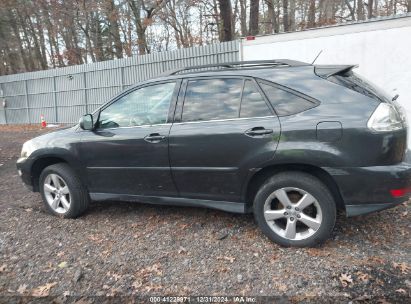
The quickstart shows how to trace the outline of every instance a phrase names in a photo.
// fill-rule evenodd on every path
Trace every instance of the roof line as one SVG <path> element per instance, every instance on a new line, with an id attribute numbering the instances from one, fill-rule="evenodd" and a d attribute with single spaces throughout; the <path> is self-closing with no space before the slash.
<path id="1" fill-rule="evenodd" d="M 308 63 L 286 59 L 278 59 L 274 60 L 265 60 L 247 61 L 243 61 L 227 62 L 211 64 L 189 66 L 182 68 L 167 71 L 160 76 L 169 76 L 178 74 L 185 71 L 215 68 L 234 69 L 240 67 L 247 67 L 251 68 L 256 67 L 282 67 L 286 66 L 289 67 L 304 66 L 311 65 Z"/>

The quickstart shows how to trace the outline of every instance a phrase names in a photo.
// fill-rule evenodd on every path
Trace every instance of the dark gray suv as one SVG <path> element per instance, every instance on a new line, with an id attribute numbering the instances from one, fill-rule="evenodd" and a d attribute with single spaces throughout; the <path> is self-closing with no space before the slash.
<path id="1" fill-rule="evenodd" d="M 47 208 L 53 214 L 68 218 L 77 217 L 85 211 L 90 200 L 120 200 L 167 205 L 199 206 L 240 213 L 253 212 L 258 225 L 271 240 L 285 246 L 312 246 L 327 239 L 334 228 L 337 209 L 344 210 L 349 217 L 389 208 L 407 200 L 411 192 L 411 164 L 406 163 L 407 131 L 406 120 L 399 106 L 375 87 L 354 73 L 353 66 L 319 66 L 288 60 L 238 62 L 190 67 L 171 72 L 164 76 L 141 83 L 119 94 L 92 114 L 84 115 L 76 126 L 37 137 L 25 143 L 17 167 L 24 182 L 34 191 L 40 191 Z"/>

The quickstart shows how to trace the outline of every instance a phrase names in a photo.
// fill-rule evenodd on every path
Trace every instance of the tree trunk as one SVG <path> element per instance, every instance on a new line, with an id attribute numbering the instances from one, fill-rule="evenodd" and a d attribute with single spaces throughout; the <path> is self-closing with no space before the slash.
<path id="1" fill-rule="evenodd" d="M 368 0 L 367 7 L 368 9 L 367 14 L 367 18 L 370 19 L 373 17 L 373 2 L 375 1 L 371 0 Z"/>
<path id="2" fill-rule="evenodd" d="M 114 0 L 109 0 L 108 7 L 107 15 L 109 22 L 109 31 L 111 36 L 112 36 L 114 44 L 114 51 L 117 58 L 123 58 L 123 50 L 122 43 L 120 37 L 119 26 L 118 19 L 119 21 L 118 11 L 115 5 Z"/>
<path id="3" fill-rule="evenodd" d="M 314 28 L 315 26 L 315 15 L 316 11 L 315 0 L 310 0 L 309 10 L 308 15 L 308 28 Z"/>
<path id="4" fill-rule="evenodd" d="M 296 5 L 295 1 L 297 0 L 290 0 L 290 5 L 289 22 L 290 30 L 293 31 L 297 30 L 296 29 L 295 18 L 296 9 Z"/>
<path id="5" fill-rule="evenodd" d="M 288 0 L 283 0 L 283 22 L 284 32 L 288 32 L 289 30 L 289 21 L 288 4 Z"/>
<path id="6" fill-rule="evenodd" d="M 8 21 L 12 28 L 13 33 L 16 38 L 17 43 L 22 61 L 24 65 L 25 71 L 30 71 L 30 64 L 26 56 L 23 48 L 23 44 L 21 39 L 16 19 L 15 20 L 15 15 L 10 11 L 8 11 Z"/>
<path id="7" fill-rule="evenodd" d="M 359 0 L 357 6 L 357 16 L 358 20 L 365 20 L 365 14 L 363 0 Z"/>
<path id="8" fill-rule="evenodd" d="M 271 34 L 274 32 L 275 32 L 276 26 L 276 14 L 274 5 L 273 1 L 275 0 L 266 0 L 268 14 L 268 18 L 270 22 L 268 27 L 267 28 L 268 33 Z"/>
<path id="9" fill-rule="evenodd" d="M 231 41 L 233 37 L 232 24 L 232 13 L 231 0 L 219 0 L 220 16 L 220 17 L 222 21 L 222 40 L 220 41 Z"/>
<path id="10" fill-rule="evenodd" d="M 93 41 L 95 57 L 96 57 L 96 61 L 101 61 L 105 60 L 105 55 L 103 47 L 102 32 L 100 20 L 100 16 L 99 16 L 98 12 L 93 12 L 91 16 L 91 29 L 90 34 L 92 42 Z"/>
<path id="11" fill-rule="evenodd" d="M 352 7 L 350 2 L 349 0 L 345 0 L 345 2 L 350 12 L 350 14 L 353 22 L 354 21 L 356 20 L 355 11 L 355 7 L 356 6 Z M 355 1 L 354 4 L 355 6 Z"/>
<path id="12" fill-rule="evenodd" d="M 255 36 L 253 35 L 258 35 L 259 31 L 259 6 L 259 0 L 250 0 L 250 12 L 249 31 L 249 35 Z"/>
<path id="13" fill-rule="evenodd" d="M 239 0 L 240 6 L 240 15 L 239 20 L 240 18 L 240 24 L 241 34 L 242 36 L 246 36 L 247 34 L 247 23 L 246 4 L 246 0 Z"/>
<path id="14" fill-rule="evenodd" d="M 134 16 L 134 20 L 136 28 L 137 38 L 138 51 L 140 55 L 143 55 L 147 53 L 147 49 L 148 49 L 147 45 L 146 36 L 146 29 L 143 25 L 142 23 L 141 16 L 142 11 L 141 6 L 142 5 L 141 1 L 128 0 L 128 3 L 132 11 Z"/>

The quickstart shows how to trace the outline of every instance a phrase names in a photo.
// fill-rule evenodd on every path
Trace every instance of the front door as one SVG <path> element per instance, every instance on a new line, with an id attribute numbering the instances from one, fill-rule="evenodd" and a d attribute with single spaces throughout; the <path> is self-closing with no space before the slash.
<path id="1" fill-rule="evenodd" d="M 280 127 L 279 120 L 268 102 L 261 93 L 254 79 L 234 77 L 214 78 L 199 78 L 186 80 L 182 87 L 184 92 L 180 96 L 177 107 L 175 121 L 170 132 L 170 159 L 173 176 L 181 196 L 192 198 L 239 202 L 244 201 L 242 194 L 242 188 L 247 177 L 254 170 L 274 157 L 280 134 Z"/>
<path id="2" fill-rule="evenodd" d="M 86 162 L 88 186 L 91 193 L 106 193 L 132 195 L 161 196 L 176 196 L 177 192 L 171 177 L 168 153 L 169 132 L 171 125 L 170 117 L 173 112 L 178 86 L 175 81 L 145 85 L 122 95 L 106 107 L 101 110 L 95 131 L 85 131 L 82 137 L 81 152 Z"/>

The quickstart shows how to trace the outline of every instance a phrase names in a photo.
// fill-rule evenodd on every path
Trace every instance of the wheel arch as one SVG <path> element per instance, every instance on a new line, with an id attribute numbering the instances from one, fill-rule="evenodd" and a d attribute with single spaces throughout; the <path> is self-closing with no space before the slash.
<path id="1" fill-rule="evenodd" d="M 65 155 L 57 154 L 45 154 L 38 157 L 33 161 L 30 170 L 33 188 L 34 191 L 37 192 L 39 191 L 39 180 L 41 173 L 46 167 L 59 163 L 65 163 L 69 165 L 78 174 L 80 179 L 82 179 L 82 175 L 78 173 L 78 169 L 73 160 Z"/>
<path id="2" fill-rule="evenodd" d="M 327 186 L 333 196 L 334 200 L 335 200 L 337 209 L 345 211 L 345 205 L 338 186 L 334 179 L 328 172 L 321 168 L 316 166 L 304 164 L 293 163 L 289 164 L 272 165 L 265 167 L 256 172 L 249 180 L 245 189 L 245 200 L 247 204 L 247 209 L 250 211 L 256 194 L 261 185 L 269 178 L 278 173 L 283 172 L 291 171 L 298 172 L 303 172 L 311 175 L 317 178 Z"/>

